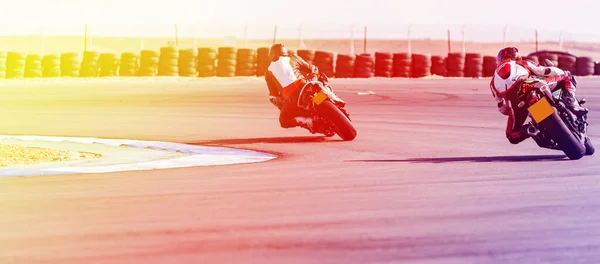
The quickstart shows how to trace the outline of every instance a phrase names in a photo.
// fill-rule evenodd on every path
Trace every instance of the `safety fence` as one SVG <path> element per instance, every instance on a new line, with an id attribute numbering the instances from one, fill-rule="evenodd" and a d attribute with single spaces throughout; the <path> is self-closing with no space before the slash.
<path id="1" fill-rule="evenodd" d="M 120 54 L 91 51 L 41 55 L 16 52 L 0 52 L 0 78 L 98 77 L 166 76 L 201 77 L 263 76 L 270 62 L 268 58 L 269 47 L 251 49 L 230 47 L 186 49 L 181 49 L 175 46 L 166 46 L 156 50 L 143 50 L 138 53 L 126 52 Z M 308 62 L 315 65 L 328 76 L 335 78 L 358 78 L 387 77 L 420 78 L 429 76 L 460 77 L 475 78 L 492 76 L 496 65 L 496 57 L 474 53 L 450 53 L 444 56 L 411 53 L 387 53 L 383 52 L 350 54 L 338 54 L 328 51 L 300 49 L 294 52 Z M 542 64 L 547 59 L 559 67 L 580 76 L 600 75 L 600 64 L 589 57 L 577 57 L 567 54 L 563 55 L 554 53 L 540 53 L 529 58 Z"/>

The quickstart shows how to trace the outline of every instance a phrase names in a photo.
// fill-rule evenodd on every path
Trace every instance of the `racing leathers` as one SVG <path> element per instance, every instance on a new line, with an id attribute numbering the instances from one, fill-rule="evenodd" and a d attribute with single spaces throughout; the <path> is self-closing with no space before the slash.
<path id="1" fill-rule="evenodd" d="M 288 128 L 299 126 L 306 128 L 313 133 L 312 122 L 312 118 L 301 108 L 297 106 L 299 93 L 305 85 L 310 85 L 312 80 L 315 79 L 325 84 L 328 80 L 327 76 L 319 72 L 316 66 L 308 63 L 296 54 L 292 53 L 287 56 L 282 56 L 275 61 L 271 62 L 265 74 L 265 78 L 269 91 L 269 99 L 273 105 L 280 109 L 280 114 L 279 119 L 281 127 Z M 333 95 L 335 100 L 343 103 L 342 100 Z"/>
<path id="2" fill-rule="evenodd" d="M 506 131 L 506 136 L 510 143 L 517 144 L 530 137 L 527 130 L 530 125 L 523 125 L 528 115 L 527 108 L 518 107 L 519 102 L 517 97 L 520 85 L 533 85 L 537 87 L 541 87 L 547 85 L 551 92 L 562 88 L 562 97 L 567 106 L 577 115 L 587 113 L 587 109 L 580 107 L 575 96 L 575 89 L 576 81 L 570 72 L 562 70 L 556 67 L 546 67 L 529 60 L 519 60 L 510 60 L 501 62 L 497 67 L 490 83 L 491 92 L 497 103 L 498 111 L 508 117 Z M 523 81 L 530 78 L 540 78 L 544 82 L 535 82 L 531 84 L 525 84 Z"/>

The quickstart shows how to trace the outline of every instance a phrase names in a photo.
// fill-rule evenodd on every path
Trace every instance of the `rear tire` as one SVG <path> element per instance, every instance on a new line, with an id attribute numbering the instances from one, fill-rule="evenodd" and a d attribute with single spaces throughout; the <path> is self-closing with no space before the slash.
<path id="1" fill-rule="evenodd" d="M 585 148 L 585 155 L 593 155 L 595 151 L 595 149 L 593 145 L 592 144 L 591 139 L 590 141 L 589 137 L 586 137 Z"/>
<path id="2" fill-rule="evenodd" d="M 357 136 L 357 132 L 348 118 L 330 101 L 324 101 L 323 103 L 317 106 L 319 111 L 325 118 L 330 120 L 334 124 L 335 128 L 335 132 L 345 141 L 349 141 L 353 140 Z"/>
<path id="3" fill-rule="evenodd" d="M 562 120 L 558 115 L 554 107 L 555 112 L 550 116 L 541 122 L 540 123 L 545 129 L 550 138 L 556 142 L 567 156 L 572 160 L 577 160 L 581 158 L 585 155 L 586 151 L 586 147 L 577 139 L 567 127 Z"/>

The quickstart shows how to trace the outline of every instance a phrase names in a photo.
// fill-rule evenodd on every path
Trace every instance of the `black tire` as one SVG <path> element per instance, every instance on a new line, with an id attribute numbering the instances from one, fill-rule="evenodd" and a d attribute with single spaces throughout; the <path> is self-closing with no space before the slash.
<path id="1" fill-rule="evenodd" d="M 595 151 L 595 149 L 589 137 L 586 137 L 585 146 L 585 155 L 593 155 Z"/>
<path id="2" fill-rule="evenodd" d="M 572 160 L 577 160 L 581 158 L 585 155 L 586 150 L 584 145 L 574 136 L 557 114 L 557 110 L 553 107 L 556 112 L 541 122 L 540 121 L 540 125 L 546 129 L 547 133 L 560 147 L 567 156 Z"/>
<path id="3" fill-rule="evenodd" d="M 335 128 L 335 132 L 345 141 L 350 141 L 356 138 L 357 132 L 348 118 L 330 101 L 325 101 L 318 106 L 318 110 L 324 117 L 328 119 L 334 124 Z"/>

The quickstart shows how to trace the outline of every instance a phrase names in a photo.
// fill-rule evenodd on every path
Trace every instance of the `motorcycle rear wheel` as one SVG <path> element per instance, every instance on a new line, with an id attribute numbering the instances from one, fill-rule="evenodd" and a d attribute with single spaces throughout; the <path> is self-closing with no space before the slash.
<path id="1" fill-rule="evenodd" d="M 338 135 L 345 141 L 350 141 L 355 139 L 357 135 L 357 131 L 356 130 L 348 118 L 330 101 L 325 101 L 318 106 L 318 110 L 322 116 L 329 120 L 333 123 L 335 127 L 334 129 L 337 135 Z"/>
<path id="2" fill-rule="evenodd" d="M 585 146 L 585 155 L 593 155 L 595 151 L 595 149 L 589 137 L 586 137 Z"/>
<path id="3" fill-rule="evenodd" d="M 583 143 L 579 141 L 567 127 L 557 113 L 556 108 L 554 108 L 555 112 L 544 120 L 540 122 L 540 125 L 544 127 L 547 133 L 553 141 L 557 143 L 566 155 L 572 160 L 576 160 L 580 159 L 584 156 L 586 152 L 586 148 Z"/>

